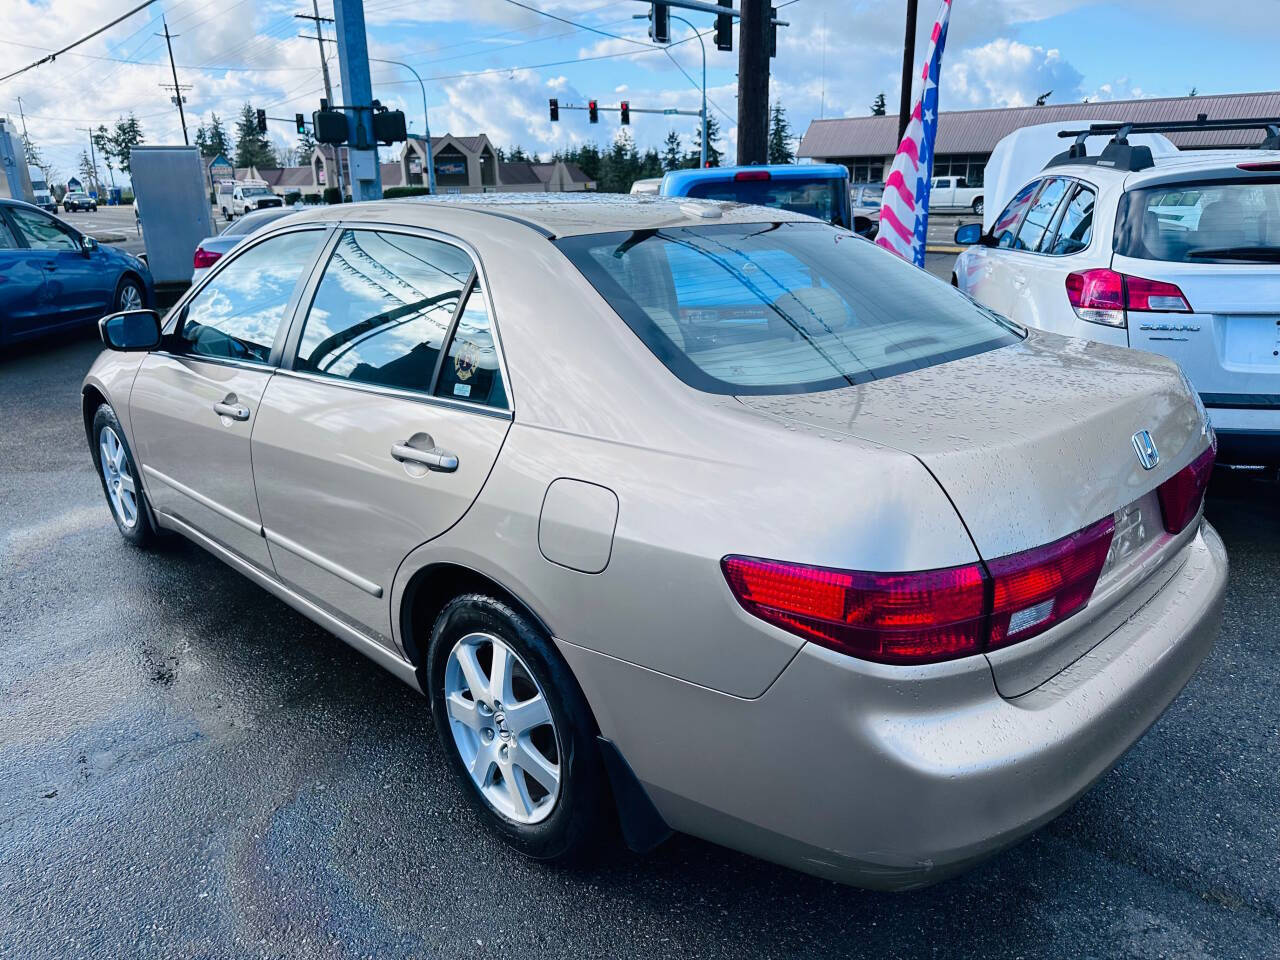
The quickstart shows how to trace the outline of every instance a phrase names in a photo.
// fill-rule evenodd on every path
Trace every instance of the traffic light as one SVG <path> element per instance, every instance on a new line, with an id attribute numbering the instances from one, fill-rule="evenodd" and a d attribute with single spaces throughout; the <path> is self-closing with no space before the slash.
<path id="1" fill-rule="evenodd" d="M 336 145 L 346 143 L 349 135 L 347 116 L 342 112 L 324 109 L 312 113 L 312 122 L 315 139 L 321 143 Z"/>
<path id="2" fill-rule="evenodd" d="M 267 129 L 267 117 L 264 109 L 258 109 L 256 112 L 256 121 L 257 131 L 260 133 L 266 133 Z"/>
<path id="3" fill-rule="evenodd" d="M 630 116 L 629 101 L 621 101 L 620 106 L 620 117 L 622 125 L 630 125 Z"/>
<path id="4" fill-rule="evenodd" d="M 599 120 L 597 102 L 594 98 L 588 101 L 589 122 L 593 124 L 598 123 L 598 118 Z"/>
<path id="5" fill-rule="evenodd" d="M 733 17 L 728 14 L 717 14 L 715 25 L 715 45 L 718 50 L 730 52 L 733 48 L 732 37 Z M 733 0 L 718 0 L 718 6 L 732 9 Z"/>
<path id="6" fill-rule="evenodd" d="M 295 117 L 296 130 L 299 135 L 304 135 L 306 132 L 306 123 L 304 114 L 296 112 Z"/>
<path id="7" fill-rule="evenodd" d="M 654 43 L 667 43 L 670 39 L 669 5 L 665 3 L 654 2 L 651 7 L 649 34 Z"/>
<path id="8" fill-rule="evenodd" d="M 773 59 L 777 54 L 777 26 L 776 22 L 777 14 L 777 8 L 771 5 L 769 8 L 769 14 L 770 20 L 768 38 L 768 56 Z"/>
<path id="9" fill-rule="evenodd" d="M 557 98 L 550 98 L 549 102 L 550 116 L 550 122 L 556 122 L 559 120 L 559 106 Z"/>
<path id="10" fill-rule="evenodd" d="M 407 129 L 405 116 L 402 110 L 381 110 L 373 114 L 372 123 L 374 140 L 379 143 L 384 144 L 398 143 L 407 141 Z"/>

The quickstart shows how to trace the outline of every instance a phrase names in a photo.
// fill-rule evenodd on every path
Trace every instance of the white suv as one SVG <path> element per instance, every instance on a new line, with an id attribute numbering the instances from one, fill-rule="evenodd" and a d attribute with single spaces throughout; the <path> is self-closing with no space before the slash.
<path id="1" fill-rule="evenodd" d="M 951 282 L 981 303 L 1019 323 L 1062 334 L 1153 351 L 1177 360 L 1202 398 L 1222 444 L 1221 459 L 1239 463 L 1275 462 L 1280 456 L 1280 150 L 1191 151 L 1162 156 L 1114 140 L 1100 157 L 1086 157 L 1082 148 L 1057 157 L 1017 193 L 986 234 L 977 223 L 959 228 L 955 240 L 968 246 L 957 259 Z"/>

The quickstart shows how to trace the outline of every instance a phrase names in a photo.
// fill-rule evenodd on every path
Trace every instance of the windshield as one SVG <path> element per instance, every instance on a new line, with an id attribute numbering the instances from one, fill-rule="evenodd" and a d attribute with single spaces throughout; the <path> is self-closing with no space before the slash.
<path id="1" fill-rule="evenodd" d="M 862 186 L 860 190 L 858 201 L 860 205 L 868 207 L 877 207 L 881 206 L 883 195 L 883 187 L 877 186 Z"/>
<path id="2" fill-rule="evenodd" d="M 1018 341 L 1018 331 L 945 284 L 849 232 L 814 223 L 757 223 L 610 233 L 564 238 L 555 242 L 644 343 L 678 378 L 697 389 L 719 394 L 769 394 L 815 392 L 878 379 L 991 350 Z"/>
<path id="3" fill-rule="evenodd" d="M 1127 193 L 1121 206 L 1117 226 L 1116 252 L 1124 256 L 1153 260 L 1184 262 L 1280 262 L 1280 179 L 1256 179 L 1169 184 L 1136 189 Z"/>
<path id="4" fill-rule="evenodd" d="M 252 232 L 276 219 L 289 215 L 292 211 L 282 208 L 275 208 L 268 212 L 252 213 L 233 221 L 224 228 L 220 235 L 225 236 L 244 235 Z"/>
<path id="5" fill-rule="evenodd" d="M 273 195 L 271 190 L 266 187 L 243 187 L 241 192 L 243 196 L 247 197 L 262 196 L 269 196 Z"/>
<path id="6" fill-rule="evenodd" d="M 688 197 L 754 204 L 783 209 L 813 216 L 839 226 L 847 226 L 847 181 L 841 178 L 821 177 L 806 178 L 788 177 L 784 178 L 753 180 L 706 180 L 693 183 L 688 192 Z"/>

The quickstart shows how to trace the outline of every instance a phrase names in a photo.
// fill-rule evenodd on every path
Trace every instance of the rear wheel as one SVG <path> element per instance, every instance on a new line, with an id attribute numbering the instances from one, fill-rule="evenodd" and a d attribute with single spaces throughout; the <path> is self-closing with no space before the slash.
<path id="1" fill-rule="evenodd" d="M 984 201 L 982 197 L 977 197 L 972 204 L 972 208 L 975 215 L 982 216 L 984 212 Z"/>
<path id="2" fill-rule="evenodd" d="M 155 540 L 155 528 L 138 480 L 138 471 L 122 429 L 112 407 L 107 403 L 98 407 L 93 420 L 93 455 L 101 483 L 114 519 L 121 534 L 125 540 L 138 547 L 149 547 Z"/>
<path id="3" fill-rule="evenodd" d="M 125 277 L 118 286 L 114 303 L 114 311 L 118 312 L 143 309 L 145 302 L 144 293 L 139 282 L 131 278 Z"/>
<path id="4" fill-rule="evenodd" d="M 506 603 L 479 593 L 452 599 L 436 620 L 428 650 L 428 685 L 433 719 L 442 745 L 472 805 L 491 830 L 524 855 L 541 860 L 568 860 L 585 852 L 600 838 L 607 824 L 608 787 L 595 737 L 595 725 L 582 693 L 544 631 Z"/>

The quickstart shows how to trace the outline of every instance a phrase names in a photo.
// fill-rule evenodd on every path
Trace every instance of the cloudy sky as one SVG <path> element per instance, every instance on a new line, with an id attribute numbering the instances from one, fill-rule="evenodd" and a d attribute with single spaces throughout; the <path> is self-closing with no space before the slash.
<path id="1" fill-rule="evenodd" d="M 645 22 L 631 19 L 649 8 L 637 0 L 525 0 L 528 5 L 575 22 L 577 27 L 528 11 L 506 0 L 365 0 L 371 56 L 410 62 L 427 81 L 431 131 L 466 135 L 485 131 L 497 144 L 546 152 L 587 140 L 609 142 L 618 130 L 615 113 L 590 126 L 585 113 L 563 112 L 560 124 L 548 122 L 547 97 L 578 103 L 594 96 L 603 104 L 696 108 L 701 62 L 696 39 L 661 51 L 648 45 Z M 1132 0 L 1117 4 L 1079 0 L 956 0 L 941 87 L 943 109 L 1026 104 L 1051 90 L 1050 102 L 1154 96 L 1275 89 L 1274 39 L 1280 29 L 1280 0 L 1238 0 L 1227 18 L 1202 0 Z M 322 90 L 317 43 L 297 37 L 312 26 L 292 14 L 310 10 L 310 0 L 160 0 L 80 48 L 0 85 L 0 112 L 17 122 L 20 96 L 29 133 L 65 180 L 87 139 L 81 130 L 134 110 L 150 143 L 182 142 L 177 114 L 161 84 L 171 82 L 160 18 L 168 18 L 180 80 L 188 85 L 188 126 L 215 111 L 230 124 L 246 100 L 280 118 L 315 109 Z M 771 92 L 786 108 L 797 135 L 817 116 L 864 115 L 878 91 L 897 104 L 904 0 L 793 0 L 782 13 L 792 26 L 781 28 Z M 0 18 L 0 74 L 19 67 L 105 23 L 136 4 L 136 0 L 2 0 Z M 735 135 L 737 53 L 718 53 L 707 36 L 709 95 L 731 154 Z M 374 63 L 374 96 L 405 110 L 412 130 L 422 129 L 422 95 L 406 69 Z M 696 119 L 636 116 L 630 129 L 641 147 L 656 146 L 674 125 L 692 147 Z M 293 143 L 292 123 L 272 123 L 272 136 L 280 146 Z M 932 0 L 921 0 L 920 45 L 935 16 Z M 672 22 L 674 40 L 693 34 L 685 25 Z M 689 14 L 699 29 L 710 29 L 709 16 Z M 321 16 L 332 16 L 332 0 L 320 0 Z M 336 55 L 330 63 L 335 83 L 339 82 Z"/>

